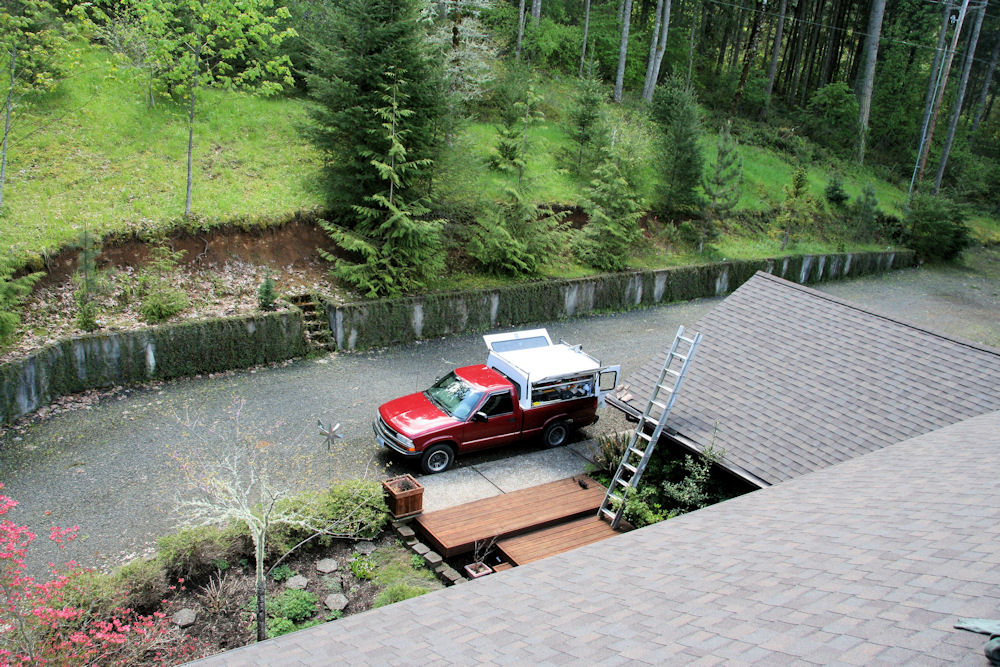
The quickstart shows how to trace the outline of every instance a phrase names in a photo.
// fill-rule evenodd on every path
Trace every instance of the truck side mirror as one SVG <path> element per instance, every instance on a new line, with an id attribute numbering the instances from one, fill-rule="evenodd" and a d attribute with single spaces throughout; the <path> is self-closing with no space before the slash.
<path id="1" fill-rule="evenodd" d="M 481 411 L 477 411 L 477 412 L 473 414 L 472 420 L 478 422 L 482 422 L 484 423 L 488 421 L 488 417 L 485 413 Z"/>

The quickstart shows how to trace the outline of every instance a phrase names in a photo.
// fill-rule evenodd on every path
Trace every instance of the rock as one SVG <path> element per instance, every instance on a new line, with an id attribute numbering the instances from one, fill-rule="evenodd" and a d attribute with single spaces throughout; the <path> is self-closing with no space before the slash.
<path id="1" fill-rule="evenodd" d="M 424 544 L 420 542 L 416 542 L 412 547 L 413 551 L 422 556 L 430 552 L 430 549 Z"/>
<path id="2" fill-rule="evenodd" d="M 374 552 L 376 548 L 374 543 L 370 541 L 363 541 L 357 543 L 354 548 L 355 551 L 363 555 L 369 555 Z"/>
<path id="3" fill-rule="evenodd" d="M 432 567 L 439 564 L 443 561 L 442 557 L 437 553 L 433 551 L 429 551 L 423 555 L 424 558 L 428 564 Z"/>
<path id="4" fill-rule="evenodd" d="M 345 609 L 349 602 L 347 597 L 342 594 L 330 594 L 325 598 L 324 603 L 326 607 L 332 611 L 341 611 Z"/>
<path id="5" fill-rule="evenodd" d="M 197 617 L 197 613 L 194 609 L 186 608 L 182 608 L 173 614 L 171 619 L 174 624 L 183 629 L 193 625 Z"/>
<path id="6" fill-rule="evenodd" d="M 411 527 L 407 526 L 401 526 L 397 528 L 397 532 L 403 539 L 415 537 L 415 532 Z"/>
<path id="7" fill-rule="evenodd" d="M 305 576 L 301 575 L 296 575 L 287 580 L 286 587 L 290 589 L 301 590 L 305 589 L 308 584 L 308 580 Z"/>
<path id="8" fill-rule="evenodd" d="M 316 563 L 316 569 L 319 573 L 326 574 L 336 571 L 339 567 L 337 561 L 331 558 L 324 558 Z"/>

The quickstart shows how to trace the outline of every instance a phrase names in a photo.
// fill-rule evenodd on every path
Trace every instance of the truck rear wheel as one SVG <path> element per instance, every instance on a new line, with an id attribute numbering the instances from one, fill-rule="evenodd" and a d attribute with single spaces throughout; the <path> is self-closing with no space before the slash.
<path id="1" fill-rule="evenodd" d="M 455 457 L 454 450 L 449 446 L 445 444 L 435 444 L 428 448 L 424 453 L 421 459 L 421 467 L 424 473 L 431 474 L 442 472 L 451 467 Z"/>
<path id="2" fill-rule="evenodd" d="M 551 422 L 544 430 L 543 435 L 543 442 L 546 447 L 556 447 L 565 444 L 569 430 L 568 422 L 562 421 Z"/>

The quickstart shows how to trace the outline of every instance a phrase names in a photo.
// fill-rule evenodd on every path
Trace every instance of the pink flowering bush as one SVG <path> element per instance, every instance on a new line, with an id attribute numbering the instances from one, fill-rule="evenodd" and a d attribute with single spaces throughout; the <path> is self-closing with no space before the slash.
<path id="1" fill-rule="evenodd" d="M 173 664 L 195 658 L 194 643 L 174 629 L 161 611 L 145 616 L 123 606 L 98 607 L 112 609 L 109 613 L 95 614 L 90 605 L 86 609 L 69 601 L 79 598 L 78 581 L 89 572 L 71 561 L 61 570 L 52 565 L 52 579 L 40 582 L 25 572 L 25 558 L 36 535 L 26 527 L 4 518 L 0 522 L 0 667 L 11 665 L 100 665 Z M 79 526 L 68 528 L 51 527 L 49 538 L 62 548 L 78 534 Z M 18 503 L 7 496 L 0 495 L 0 517 L 6 514 Z"/>

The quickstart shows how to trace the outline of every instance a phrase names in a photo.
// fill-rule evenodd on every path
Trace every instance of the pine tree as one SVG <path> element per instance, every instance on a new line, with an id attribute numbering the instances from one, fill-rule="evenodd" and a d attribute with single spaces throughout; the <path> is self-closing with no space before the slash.
<path id="1" fill-rule="evenodd" d="M 523 98 L 515 102 L 502 116 L 502 123 L 498 130 L 498 138 L 495 152 L 491 159 L 492 166 L 499 170 L 517 175 L 517 188 L 522 188 L 527 162 L 528 151 L 530 147 L 529 130 L 544 117 L 539 109 L 542 99 L 530 85 L 524 91 Z"/>
<path id="2" fill-rule="evenodd" d="M 382 120 L 371 111 L 383 106 L 385 73 L 392 69 L 400 74 L 398 87 L 412 113 L 403 120 L 408 159 L 414 166 L 403 178 L 405 185 L 428 185 L 437 141 L 437 132 L 445 109 L 442 78 L 420 19 L 421 3 L 417 0 L 345 0 L 333 4 L 322 31 L 326 38 L 315 41 L 310 70 L 306 77 L 310 96 L 316 103 L 311 111 L 313 123 L 306 133 L 325 156 L 324 186 L 330 211 L 341 227 L 352 228 L 360 221 L 355 206 L 364 205 L 385 186 L 378 171 L 371 168 L 371 155 L 388 155 L 388 140 L 381 128 Z"/>
<path id="3" fill-rule="evenodd" d="M 709 176 L 701 182 L 707 198 L 703 219 L 695 223 L 699 238 L 699 254 L 704 251 L 704 244 L 717 238 L 719 233 L 717 223 L 723 220 L 736 205 L 742 193 L 743 175 L 742 160 L 737 151 L 737 144 L 730 131 L 730 123 L 726 122 L 722 127 L 719 134 L 716 159 L 711 166 Z"/>
<path id="4" fill-rule="evenodd" d="M 429 167 L 430 159 L 410 159 L 406 142 L 411 134 L 406 125 L 416 112 L 407 107 L 405 72 L 401 72 L 390 66 L 385 74 L 381 97 L 382 106 L 377 107 L 370 112 L 380 123 L 379 131 L 389 147 L 381 153 L 366 148 L 363 155 L 368 158 L 369 168 L 381 184 L 381 189 L 353 207 L 357 222 L 353 230 L 324 220 L 319 223 L 341 249 L 359 258 L 357 262 L 343 259 L 321 250 L 322 257 L 337 264 L 331 272 L 335 278 L 355 286 L 371 297 L 393 295 L 425 285 L 426 281 L 440 274 L 444 268 L 441 237 L 442 221 L 425 219 L 430 210 L 425 200 L 420 198 L 407 199 L 410 174 Z"/>
<path id="5" fill-rule="evenodd" d="M 602 110 L 605 97 L 603 84 L 595 77 L 590 75 L 581 80 L 574 106 L 569 115 L 571 136 L 579 147 L 572 167 L 578 175 L 588 175 L 597 158 L 603 143 L 603 130 L 601 122 Z"/>
<path id="6" fill-rule="evenodd" d="M 659 87 L 654 95 L 653 116 L 664 132 L 664 142 L 661 148 L 660 160 L 664 183 L 663 196 L 658 208 L 667 215 L 688 215 L 700 209 L 700 197 L 697 191 L 703 169 L 703 158 L 698 144 L 701 128 L 697 99 L 692 88 L 677 76 L 672 76 Z"/>
<path id="7" fill-rule="evenodd" d="M 633 187 L 622 175 L 614 159 L 607 157 L 595 170 L 594 179 L 587 191 L 583 206 L 589 218 L 575 245 L 575 253 L 584 263 L 604 271 L 620 271 L 626 269 L 630 251 L 640 236 L 639 223 L 643 207 Z"/>
<path id="8" fill-rule="evenodd" d="M 558 255 L 565 246 L 566 226 L 563 222 L 566 212 L 555 212 L 548 208 L 536 205 L 531 201 L 523 187 L 509 187 L 507 191 L 508 198 L 491 207 L 484 217 L 477 220 L 470 232 L 467 245 L 469 255 L 475 259 L 485 271 L 499 275 L 520 276 L 525 275 L 530 276 L 539 274 L 542 264 Z"/>

